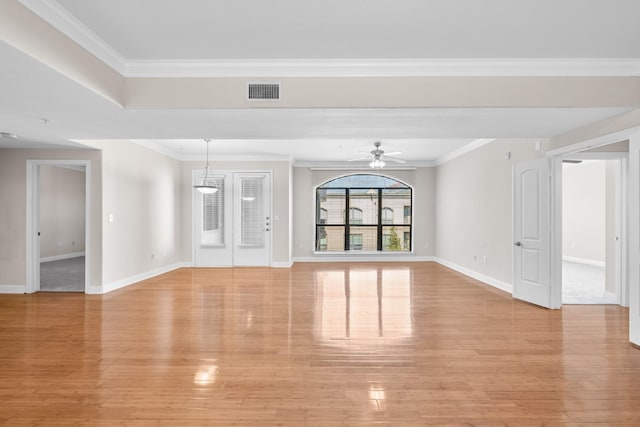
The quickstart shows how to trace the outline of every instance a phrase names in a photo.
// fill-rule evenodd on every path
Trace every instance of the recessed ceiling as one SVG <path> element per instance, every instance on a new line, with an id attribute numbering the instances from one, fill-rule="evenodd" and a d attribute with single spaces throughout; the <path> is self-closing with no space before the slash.
<path id="1" fill-rule="evenodd" d="M 81 29 L 127 61 L 163 60 L 179 62 L 185 60 L 378 60 L 443 58 L 564 59 L 588 58 L 597 59 L 640 59 L 640 3 L 636 0 L 580 0 L 520 2 L 509 0 L 414 0 L 351 2 L 333 0 L 312 3 L 289 0 L 267 2 L 239 0 L 186 0 L 179 4 L 166 0 L 139 0 L 133 1 L 63 0 L 44 2 L 19 0 L 26 5 L 45 5 L 65 14 L 68 25 Z M 638 106 L 596 106 L 589 108 L 510 108 L 509 104 L 501 108 L 353 108 L 123 109 L 15 48 L 0 41 L 0 56 L 8 66 L 0 67 L 0 131 L 20 134 L 19 141 L 0 141 L 0 147 L 70 147 L 89 139 L 131 140 L 182 159 L 204 157 L 203 138 L 213 138 L 212 151 L 220 158 L 284 158 L 299 162 L 343 162 L 370 148 L 379 139 L 387 151 L 403 151 L 403 156 L 414 163 L 431 162 L 482 138 L 546 138 L 629 111 Z"/>
<path id="2" fill-rule="evenodd" d="M 640 14 L 640 3 L 636 0 L 547 0 L 525 1 L 501 0 L 373 0 L 359 1 L 327 0 L 316 2 L 293 0 L 258 1 L 242 0 L 184 0 L 179 2 L 163 0 L 58 0 L 57 3 L 127 59 L 172 59 L 176 60 L 223 59 L 389 59 L 412 58 L 640 58 L 640 27 L 636 19 Z"/>

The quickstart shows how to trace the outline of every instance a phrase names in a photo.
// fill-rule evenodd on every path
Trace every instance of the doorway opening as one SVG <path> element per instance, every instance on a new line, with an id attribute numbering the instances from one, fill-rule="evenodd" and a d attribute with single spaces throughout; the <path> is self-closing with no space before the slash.
<path id="1" fill-rule="evenodd" d="M 621 232 L 622 211 L 621 200 L 621 159 L 585 158 L 577 157 L 563 159 L 562 166 L 562 304 L 620 304 Z"/>
<path id="2" fill-rule="evenodd" d="M 39 165 L 39 196 L 38 207 L 40 250 L 40 292 L 83 292 L 85 281 L 85 252 L 86 170 L 85 166 L 67 165 Z"/>
<path id="3" fill-rule="evenodd" d="M 28 227 L 27 240 L 28 244 L 27 271 L 27 292 L 86 292 L 89 273 L 89 233 L 88 223 L 90 167 L 89 161 L 79 160 L 28 160 L 27 165 L 27 219 Z"/>

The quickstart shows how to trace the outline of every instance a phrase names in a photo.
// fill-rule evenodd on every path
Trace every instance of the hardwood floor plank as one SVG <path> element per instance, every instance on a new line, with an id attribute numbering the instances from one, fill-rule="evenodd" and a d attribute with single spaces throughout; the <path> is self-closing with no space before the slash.
<path id="1" fill-rule="evenodd" d="M 0 295 L 0 425 L 112 425 L 371 426 L 640 426 L 640 351 L 628 345 L 628 310 L 615 306 L 566 306 L 561 310 L 547 310 L 514 300 L 510 296 L 434 263 L 299 263 L 288 269 L 250 268 L 180 269 L 101 296 L 73 294 Z"/>

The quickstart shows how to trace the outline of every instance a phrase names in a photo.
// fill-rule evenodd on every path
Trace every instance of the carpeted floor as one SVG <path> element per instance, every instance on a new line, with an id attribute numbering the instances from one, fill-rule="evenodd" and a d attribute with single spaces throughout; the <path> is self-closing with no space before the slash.
<path id="1" fill-rule="evenodd" d="M 84 292 L 85 276 L 85 256 L 55 261 L 44 262 L 40 264 L 40 291 L 51 292 Z"/>
<path id="2" fill-rule="evenodd" d="M 605 293 L 605 268 L 578 263 L 573 262 L 563 261 L 563 267 L 562 300 L 563 304 L 618 304 L 611 295 Z"/>

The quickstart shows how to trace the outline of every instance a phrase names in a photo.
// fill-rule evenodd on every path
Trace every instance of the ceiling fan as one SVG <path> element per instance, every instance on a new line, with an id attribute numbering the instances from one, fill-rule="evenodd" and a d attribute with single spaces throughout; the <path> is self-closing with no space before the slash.
<path id="1" fill-rule="evenodd" d="M 374 143 L 375 149 L 367 153 L 361 152 L 367 156 L 348 160 L 349 162 L 356 161 L 370 160 L 369 167 L 376 169 L 382 168 L 386 165 L 386 161 L 390 161 L 400 163 L 405 163 L 405 160 L 395 157 L 394 156 L 403 154 L 400 152 L 390 152 L 385 154 L 385 151 L 380 148 L 381 142 L 377 141 Z"/>

